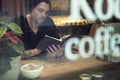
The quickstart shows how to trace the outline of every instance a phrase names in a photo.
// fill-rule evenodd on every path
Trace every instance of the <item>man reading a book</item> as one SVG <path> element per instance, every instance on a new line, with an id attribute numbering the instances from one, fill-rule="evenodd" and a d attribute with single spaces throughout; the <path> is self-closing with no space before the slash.
<path id="1" fill-rule="evenodd" d="M 24 58 L 28 57 L 32 57 L 33 56 L 42 53 L 40 52 L 44 52 L 41 50 L 36 48 L 39 43 L 44 37 L 46 35 L 48 35 L 54 37 L 59 38 L 58 33 L 57 33 L 55 25 L 53 21 L 49 16 L 50 15 L 48 15 L 51 8 L 51 4 L 50 0 L 29 0 L 30 2 L 30 13 L 25 16 L 20 17 L 19 22 L 21 24 L 19 24 L 21 27 L 24 33 L 21 39 L 22 39 L 25 45 L 25 49 L 27 49 L 23 52 L 25 52 L 25 54 Z M 57 56 L 58 55 L 62 55 L 63 53 L 63 49 L 60 45 L 54 46 L 56 45 L 52 45 L 47 47 L 49 48 L 45 50 L 49 53 L 49 54 Z"/>

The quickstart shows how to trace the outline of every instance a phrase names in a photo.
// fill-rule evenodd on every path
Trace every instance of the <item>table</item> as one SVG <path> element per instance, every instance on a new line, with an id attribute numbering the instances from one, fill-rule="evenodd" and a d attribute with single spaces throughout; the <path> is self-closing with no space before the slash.
<path id="1" fill-rule="evenodd" d="M 41 74 L 40 78 L 37 79 L 40 80 L 57 80 L 61 78 L 63 78 L 67 76 L 74 75 L 84 72 L 90 72 L 94 70 L 100 69 L 100 66 L 102 69 L 102 67 L 113 63 L 103 61 L 97 60 L 96 57 L 93 56 L 93 57 L 85 59 L 81 57 L 77 60 L 75 61 L 70 61 L 68 60 L 64 57 L 58 58 L 60 59 L 49 57 L 40 57 L 34 58 L 27 60 L 23 60 L 21 61 L 21 65 L 25 64 L 26 63 L 34 62 L 36 63 L 45 62 L 45 67 L 44 67 L 42 75 Z"/>

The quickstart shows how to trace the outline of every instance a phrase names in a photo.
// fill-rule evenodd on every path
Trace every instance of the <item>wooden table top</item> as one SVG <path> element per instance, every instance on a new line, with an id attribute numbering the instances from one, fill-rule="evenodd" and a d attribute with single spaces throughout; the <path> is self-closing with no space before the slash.
<path id="1" fill-rule="evenodd" d="M 95 69 L 95 68 L 109 64 L 112 64 L 107 62 L 102 61 L 95 59 L 97 58 L 93 56 L 93 57 L 85 59 L 81 57 L 77 60 L 75 61 L 70 61 L 68 60 L 64 57 L 62 57 L 58 59 L 50 57 L 42 57 L 42 58 L 40 57 L 34 58 L 27 60 L 23 60 L 21 61 L 21 65 L 26 64 L 24 63 L 29 63 L 33 62 L 36 63 L 45 62 L 45 65 L 42 73 L 40 77 L 40 80 L 53 80 L 58 79 L 67 75 L 72 74 L 77 74 L 78 72 L 88 70 L 86 71 L 90 70 Z"/>

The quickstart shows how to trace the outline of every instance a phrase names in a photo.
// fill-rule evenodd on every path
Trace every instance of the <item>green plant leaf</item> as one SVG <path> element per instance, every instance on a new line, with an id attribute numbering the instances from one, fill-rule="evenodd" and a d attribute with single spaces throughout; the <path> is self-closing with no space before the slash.
<path id="1" fill-rule="evenodd" d="M 7 28 L 3 27 L 1 27 L 0 30 L 0 38 L 4 36 L 6 34 Z"/>
<path id="2" fill-rule="evenodd" d="M 10 41 L 5 42 L 8 43 L 6 45 L 12 48 L 15 52 L 19 54 L 23 54 L 24 48 L 24 43 L 22 41 L 18 41 L 20 42 L 16 44 L 15 43 L 11 43 Z"/>
<path id="3" fill-rule="evenodd" d="M 14 23 L 10 23 L 9 25 L 8 23 L 8 26 L 11 30 L 17 34 L 23 34 L 23 32 L 19 25 L 18 25 Z"/>
<path id="4" fill-rule="evenodd" d="M 0 20 L 0 24 L 3 24 L 1 25 L 5 24 L 5 22 Z"/>

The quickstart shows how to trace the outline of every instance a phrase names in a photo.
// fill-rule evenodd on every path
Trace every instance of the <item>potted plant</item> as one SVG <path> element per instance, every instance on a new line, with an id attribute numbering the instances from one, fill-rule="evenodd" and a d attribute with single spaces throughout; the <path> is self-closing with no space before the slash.
<path id="1" fill-rule="evenodd" d="M 20 27 L 19 25 L 18 27 L 18 25 L 14 23 L 10 23 L 2 21 L 0 21 L 0 78 L 3 80 L 17 80 L 17 79 L 19 75 L 19 69 L 20 65 L 21 55 L 22 54 L 24 49 L 24 45 L 22 41 L 20 40 L 19 35 L 20 37 L 23 33 Z"/>

